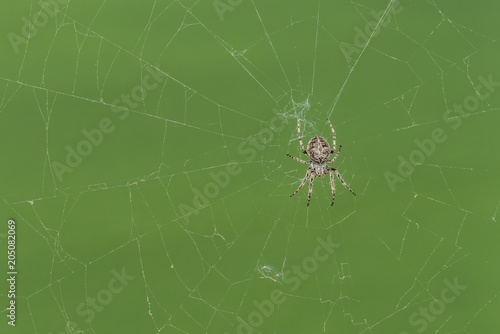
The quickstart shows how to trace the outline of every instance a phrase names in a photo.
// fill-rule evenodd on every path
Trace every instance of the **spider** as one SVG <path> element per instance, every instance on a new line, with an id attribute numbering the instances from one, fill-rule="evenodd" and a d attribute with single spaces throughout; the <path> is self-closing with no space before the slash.
<path id="1" fill-rule="evenodd" d="M 338 178 L 344 187 L 354 195 L 356 195 L 353 191 L 343 179 L 338 171 L 334 168 L 327 165 L 326 162 L 334 162 L 338 157 L 341 151 L 342 145 L 339 146 L 338 151 L 336 148 L 336 133 L 329 119 L 327 119 L 332 133 L 333 141 L 333 145 L 331 149 L 326 139 L 320 136 L 315 136 L 308 141 L 307 146 L 307 151 L 304 147 L 301 134 L 299 118 L 297 121 L 297 128 L 300 147 L 301 152 L 308 156 L 310 160 L 306 161 L 288 154 L 287 156 L 300 163 L 309 165 L 306 175 L 299 186 L 290 196 L 291 197 L 295 195 L 300 189 L 302 189 L 308 179 L 309 179 L 309 186 L 307 206 L 309 206 L 311 198 L 313 186 L 313 182 L 316 177 L 323 177 L 328 173 L 330 176 L 330 182 L 332 193 L 332 199 L 331 206 L 333 206 L 336 193 L 334 182 L 334 174 Z M 329 159 L 330 154 L 334 154 L 333 158 Z"/>

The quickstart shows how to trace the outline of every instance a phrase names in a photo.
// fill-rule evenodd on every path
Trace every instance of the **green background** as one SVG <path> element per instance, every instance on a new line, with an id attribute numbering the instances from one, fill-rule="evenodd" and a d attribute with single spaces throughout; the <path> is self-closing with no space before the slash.
<path id="1" fill-rule="evenodd" d="M 499 9 L 498 1 L 433 0 L 369 1 L 184 0 L 172 1 L 52 1 L 4 2 L 0 11 L 0 153 L 1 333 L 285 333 L 498 333 L 499 321 L 500 242 L 499 211 L 500 161 L 498 157 L 500 86 L 484 87 L 482 80 L 500 81 Z M 354 197 L 336 181 L 337 197 L 333 208 L 328 178 L 316 179 L 310 207 L 306 207 L 307 186 L 290 199 L 308 168 L 286 157 L 286 152 L 300 157 L 296 122 L 299 117 L 305 141 L 317 134 L 332 142 L 326 118 L 330 117 L 343 150 L 334 165 L 358 196 Z M 6 239 L 8 218 L 17 221 L 17 327 L 7 326 Z M 53 163 L 65 164 L 67 152 L 78 148 L 92 150 L 59 179 Z M 156 88 L 143 90 L 143 100 L 127 105 L 122 96 L 138 92 L 151 71 L 161 75 Z M 419 162 L 390 189 L 387 172 L 399 175 L 400 158 Z M 84 131 L 95 131 L 108 118 L 113 128 L 88 148 Z M 318 238 L 335 242 L 335 250 L 322 261 L 317 261 Z M 28 41 L 12 47 L 12 34 L 22 37 L 35 20 Z M 282 303 L 269 305 L 274 289 L 280 289 Z M 441 142 L 432 142 L 432 131 L 443 131 Z M 415 140 L 427 142 L 428 154 L 422 153 Z M 452 302 L 449 284 L 460 284 Z M 125 272 L 127 278 L 117 282 L 116 274 Z M 465 113 L 457 113 L 453 106 L 464 106 Z M 259 313 L 256 304 L 268 306 Z"/>

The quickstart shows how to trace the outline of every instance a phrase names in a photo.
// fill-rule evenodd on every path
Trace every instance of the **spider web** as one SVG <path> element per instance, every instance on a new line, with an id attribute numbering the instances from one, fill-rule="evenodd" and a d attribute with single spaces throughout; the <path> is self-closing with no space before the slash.
<path id="1" fill-rule="evenodd" d="M 0 70 L 0 98 L 1 154 L 4 159 L 1 182 L 3 220 L 16 219 L 18 226 L 18 317 L 16 329 L 1 323 L 9 332 L 34 333 L 487 333 L 498 326 L 498 259 L 499 163 L 489 145 L 497 142 L 498 86 L 485 87 L 485 82 L 500 80 L 495 6 L 491 0 L 482 7 L 462 1 L 272 1 L 150 1 L 141 3 L 109 1 L 25 2 L 4 10 L 3 31 L 20 33 L 20 22 L 38 20 L 40 8 L 52 13 L 43 27 L 27 29 L 31 37 L 14 52 L 8 38 L 3 40 L 6 56 Z M 336 205 L 330 208 L 331 196 L 328 179 L 316 179 L 310 208 L 306 208 L 307 186 L 290 199 L 308 168 L 286 157 L 286 152 L 299 157 L 296 118 L 301 122 L 304 140 L 319 134 L 332 141 L 326 118 L 331 119 L 344 150 L 333 165 L 357 194 L 355 198 L 337 182 Z M 84 133 L 96 136 L 79 163 L 62 174 L 53 164 L 67 164 L 68 149 L 78 150 L 89 138 Z M 412 167 L 400 161 L 418 157 L 417 150 L 424 157 Z M 142 91 L 142 98 L 135 103 L 123 97 Z M 153 78 L 158 85 L 147 90 L 144 81 Z M 2 305 L 9 305 L 6 291 L 0 291 Z M 466 112 L 456 112 L 455 105 L 466 105 Z M 416 141 L 427 143 L 428 154 Z M 398 181 L 387 181 L 389 171 Z"/>

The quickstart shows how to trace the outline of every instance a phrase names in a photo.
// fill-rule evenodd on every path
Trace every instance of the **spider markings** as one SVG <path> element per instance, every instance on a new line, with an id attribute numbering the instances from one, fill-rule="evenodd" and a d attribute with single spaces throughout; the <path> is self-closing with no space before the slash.
<path id="1" fill-rule="evenodd" d="M 344 187 L 354 195 L 356 195 L 353 191 L 343 179 L 338 171 L 334 168 L 327 165 L 326 162 L 334 162 L 338 157 L 342 148 L 341 144 L 337 150 L 336 148 L 336 133 L 329 119 L 327 119 L 332 133 L 333 140 L 331 150 L 327 140 L 320 136 L 314 136 L 307 144 L 307 149 L 304 148 L 300 127 L 300 122 L 297 118 L 297 127 L 299 143 L 301 152 L 309 157 L 309 162 L 287 154 L 290 158 L 303 164 L 310 165 L 305 176 L 298 188 L 290 195 L 290 197 L 294 196 L 305 184 L 308 179 L 309 181 L 309 185 L 307 206 L 309 206 L 313 188 L 313 182 L 316 177 L 323 177 L 328 173 L 330 176 L 330 184 L 332 192 L 332 199 L 331 206 L 333 206 L 336 193 L 334 181 L 334 174 L 338 178 Z M 329 158 L 330 154 L 335 154 L 330 160 Z"/>

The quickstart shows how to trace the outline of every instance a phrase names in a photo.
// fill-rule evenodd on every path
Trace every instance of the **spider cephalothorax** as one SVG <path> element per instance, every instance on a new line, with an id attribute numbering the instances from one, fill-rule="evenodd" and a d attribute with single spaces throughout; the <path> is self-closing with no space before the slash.
<path id="1" fill-rule="evenodd" d="M 340 145 L 338 150 L 336 150 L 336 134 L 332 125 L 328 118 L 328 122 L 332 133 L 333 140 L 331 149 L 325 138 L 318 136 L 314 136 L 307 144 L 307 149 L 304 149 L 300 128 L 300 122 L 297 118 L 297 126 L 298 136 L 301 152 L 308 156 L 310 160 L 306 161 L 292 156 L 288 153 L 287 155 L 298 162 L 309 165 L 306 175 L 297 189 L 296 191 L 289 196 L 294 196 L 305 184 L 305 183 L 309 178 L 309 188 L 307 205 L 309 206 L 312 192 L 314 178 L 318 177 L 322 177 L 328 173 L 330 176 L 330 182 L 332 193 L 332 200 L 331 205 L 334 204 L 335 195 L 334 174 L 338 178 L 344 187 L 352 193 L 356 195 L 342 178 L 339 172 L 334 168 L 327 165 L 326 162 L 334 162 L 340 153 L 342 146 Z M 329 159 L 330 154 L 334 154 L 333 158 Z"/>

